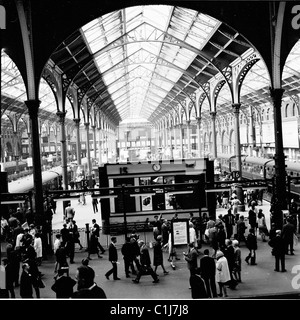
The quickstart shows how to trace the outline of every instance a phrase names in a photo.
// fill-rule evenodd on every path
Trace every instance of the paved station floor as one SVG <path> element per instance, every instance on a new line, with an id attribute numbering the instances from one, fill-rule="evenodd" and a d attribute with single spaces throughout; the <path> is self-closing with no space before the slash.
<path id="1" fill-rule="evenodd" d="M 124 236 L 118 236 L 118 256 L 119 254 L 118 275 L 122 280 L 116 281 L 111 279 L 107 280 L 104 274 L 111 268 L 111 264 L 108 260 L 108 250 L 103 254 L 103 258 L 99 259 L 96 254 L 91 256 L 90 266 L 95 270 L 96 276 L 95 280 L 97 284 L 103 288 L 106 294 L 108 299 L 164 299 L 179 300 L 191 299 L 191 291 L 189 288 L 189 273 L 186 262 L 183 257 L 183 251 L 186 251 L 186 247 L 177 248 L 177 252 L 180 260 L 176 261 L 176 270 L 172 269 L 167 259 L 169 254 L 164 251 L 164 265 L 170 274 L 164 275 L 161 267 L 158 267 L 159 283 L 153 284 L 151 276 L 142 276 L 139 284 L 132 283 L 133 275 L 129 278 L 125 278 L 123 258 L 120 249 L 124 240 Z M 241 244 L 242 258 L 242 281 L 235 290 L 228 289 L 228 299 L 257 299 L 261 298 L 270 299 L 276 299 L 280 298 L 291 299 L 300 299 L 300 244 L 296 247 L 294 256 L 286 255 L 286 266 L 287 272 L 283 273 L 274 271 L 275 260 L 271 253 L 271 249 L 267 242 L 262 242 L 259 235 L 258 236 L 257 265 L 248 265 L 244 259 L 249 252 L 244 243 Z M 49 256 L 48 260 L 44 260 L 39 268 L 44 275 L 43 277 L 46 287 L 41 290 L 41 298 L 48 299 L 55 299 L 55 293 L 51 290 L 51 286 L 54 282 L 54 256 Z M 87 204 L 72 203 L 76 211 L 75 218 L 78 226 L 82 228 L 94 218 L 101 224 L 101 218 L 100 213 L 94 214 L 90 200 L 87 196 Z M 76 268 L 81 264 L 81 260 L 87 256 L 85 249 L 79 251 L 79 246 L 76 244 L 75 259 L 75 263 L 70 265 L 70 276 L 75 278 Z M 63 223 L 61 209 L 58 204 L 57 211 L 53 218 L 53 229 L 61 229 Z M 264 202 L 261 206 L 266 217 L 269 228 L 269 210 L 270 206 L 268 202 Z M 207 244 L 203 244 L 198 258 L 200 261 L 203 250 L 207 248 L 212 252 L 214 251 Z M 140 234 L 140 238 L 147 238 L 146 241 L 153 240 L 150 233 L 146 234 Z M 105 239 L 102 234 L 101 243 L 106 250 L 109 243 L 105 243 Z M 217 208 L 217 214 L 225 214 L 226 210 L 222 208 Z M 240 213 L 247 217 L 248 208 L 246 207 L 245 211 Z M 17 299 L 19 296 L 19 288 L 15 288 Z M 150 247 L 149 251 L 152 259 L 153 250 Z"/>

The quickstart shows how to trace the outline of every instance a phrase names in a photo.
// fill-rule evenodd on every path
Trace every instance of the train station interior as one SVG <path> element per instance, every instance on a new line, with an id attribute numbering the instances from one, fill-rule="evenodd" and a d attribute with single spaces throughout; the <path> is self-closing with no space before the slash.
<path id="1" fill-rule="evenodd" d="M 102 229 L 101 242 L 108 252 L 111 234 L 118 237 L 120 283 L 107 284 L 102 271 L 110 266 L 105 253 L 100 264 L 93 260 L 89 263 L 96 269 L 96 280 L 112 299 L 172 299 L 169 289 L 172 283 L 174 299 L 191 299 L 187 269 L 182 254 L 177 271 L 163 278 L 159 291 L 152 291 L 152 281 L 139 284 L 140 289 L 133 291 L 131 280 L 124 284 L 122 255 L 120 251 L 126 233 L 138 228 L 148 244 L 152 255 L 152 229 L 147 227 L 156 214 L 170 220 L 176 212 L 180 219 L 187 219 L 191 213 L 202 221 L 204 213 L 215 218 L 226 214 L 228 208 L 218 201 L 218 196 L 235 191 L 240 202 L 238 212 L 248 218 L 248 197 L 256 193 L 259 208 L 263 208 L 269 230 L 272 222 L 280 230 L 295 204 L 296 234 L 300 234 L 300 153 L 299 149 L 300 115 L 300 3 L 292 1 L 133 1 L 109 2 L 68 0 L 0 0 L 1 100 L 1 147 L 0 168 L 1 214 L 7 216 L 18 207 L 34 212 L 40 222 L 45 220 L 45 195 L 54 198 L 57 210 L 50 220 L 47 257 L 40 267 L 45 276 L 46 288 L 41 290 L 41 298 L 51 299 L 56 297 L 50 289 L 53 278 L 53 243 L 56 234 L 62 229 L 67 201 L 74 207 L 82 243 L 88 248 L 87 229 L 95 216 Z M 292 269 L 300 263 L 299 252 L 295 246 L 295 256 L 286 256 L 288 274 L 273 274 L 274 262 L 268 246 L 258 235 L 258 245 L 263 262 L 257 266 L 245 266 L 243 276 L 249 281 L 228 294 L 233 299 L 274 295 L 296 295 Z M 77 261 L 71 268 L 73 277 L 86 252 L 76 249 Z M 1 237 L 1 258 L 6 256 L 6 243 Z M 99 212 L 93 212 L 93 198 L 99 199 Z M 264 286 L 256 286 L 255 276 L 260 281 L 268 279 Z M 169 266 L 167 252 L 164 252 L 165 265 Z M 245 256 L 248 250 L 244 244 L 242 251 Z M 202 248 L 211 247 L 203 241 Z"/>

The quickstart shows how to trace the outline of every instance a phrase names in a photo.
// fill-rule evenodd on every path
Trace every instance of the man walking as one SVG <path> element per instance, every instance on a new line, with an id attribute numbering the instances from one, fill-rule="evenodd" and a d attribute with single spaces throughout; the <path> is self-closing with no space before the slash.
<path id="1" fill-rule="evenodd" d="M 109 246 L 109 260 L 112 264 L 112 268 L 105 274 L 105 276 L 109 281 L 109 277 L 112 273 L 113 275 L 113 279 L 116 280 L 120 280 L 120 278 L 118 278 L 117 271 L 117 267 L 118 255 L 116 245 L 117 239 L 114 235 L 112 238 L 111 236 L 111 242 Z"/>
<path id="2" fill-rule="evenodd" d="M 149 251 L 144 241 L 145 240 L 139 240 L 138 242 L 140 249 L 140 268 L 138 271 L 137 277 L 131 281 L 135 282 L 133 283 L 139 283 L 139 281 L 142 275 L 151 275 L 153 279 L 153 283 L 155 283 L 159 282 L 159 281 L 158 277 L 154 271 L 151 266 L 151 262 L 150 258 Z"/>

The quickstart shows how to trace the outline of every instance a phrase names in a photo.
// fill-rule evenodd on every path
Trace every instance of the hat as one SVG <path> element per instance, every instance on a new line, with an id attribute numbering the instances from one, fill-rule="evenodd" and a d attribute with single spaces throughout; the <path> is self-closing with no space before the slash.
<path id="1" fill-rule="evenodd" d="M 217 259 L 224 256 L 224 253 L 221 251 L 217 251 L 216 255 L 216 259 Z"/>
<path id="2" fill-rule="evenodd" d="M 232 240 L 232 244 L 235 246 L 239 245 L 239 241 L 237 240 Z"/>

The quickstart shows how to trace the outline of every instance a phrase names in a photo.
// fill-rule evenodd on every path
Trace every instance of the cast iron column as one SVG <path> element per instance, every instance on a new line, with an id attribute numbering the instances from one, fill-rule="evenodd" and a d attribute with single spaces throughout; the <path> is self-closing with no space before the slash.
<path id="1" fill-rule="evenodd" d="M 177 143 L 176 130 L 176 126 L 174 123 L 172 130 L 173 128 L 174 143 L 174 151 L 178 150 L 177 149 Z"/>
<path id="2" fill-rule="evenodd" d="M 183 126 L 184 125 L 180 124 L 177 126 L 179 127 L 180 139 L 180 156 L 183 160 L 184 157 L 183 144 Z"/>
<path id="3" fill-rule="evenodd" d="M 241 153 L 240 142 L 240 134 L 239 117 L 239 113 L 241 104 L 239 103 L 234 103 L 236 104 L 232 104 L 233 110 L 234 108 L 235 122 L 235 153 L 237 166 L 237 170 L 239 174 L 239 177 L 242 177 Z M 238 206 L 240 211 L 245 211 L 244 198 L 243 190 L 241 184 L 237 184 L 236 187 L 236 192 L 237 196 L 241 203 L 242 204 Z M 240 181 L 241 178 L 236 179 Z"/>
<path id="4" fill-rule="evenodd" d="M 101 128 L 99 127 L 96 129 L 98 130 L 99 142 L 99 154 L 98 158 L 99 164 L 98 166 L 101 166 L 102 164 L 102 135 Z"/>
<path id="5" fill-rule="evenodd" d="M 274 158 L 275 164 L 275 177 L 274 184 L 275 182 L 274 191 L 274 204 L 276 208 L 273 215 L 273 221 L 276 225 L 276 229 L 277 228 L 281 229 L 283 224 L 283 214 L 282 210 L 287 209 L 286 179 L 285 161 L 285 157 L 283 149 L 282 126 L 281 106 L 281 102 L 284 90 L 280 88 L 278 89 L 274 89 L 270 88 L 271 97 L 273 101 L 274 113 L 274 122 L 275 144 L 275 154 Z"/>
<path id="6" fill-rule="evenodd" d="M 61 163 L 62 171 L 62 186 L 64 190 L 68 190 L 68 184 L 67 165 L 67 154 L 66 137 L 65 124 L 65 120 L 66 112 L 64 112 L 60 111 L 56 113 L 59 118 L 59 120 L 61 131 L 61 140 L 60 138 L 61 146 L 61 157 L 62 165 Z"/>
<path id="7" fill-rule="evenodd" d="M 28 109 L 30 120 L 31 133 L 32 141 L 32 148 L 33 170 L 34 192 L 34 208 L 36 215 L 40 218 L 44 215 L 43 195 L 42 180 L 41 161 L 41 157 L 39 135 L 38 114 L 40 102 L 39 100 L 26 100 L 25 103 Z M 41 221 L 41 219 L 37 220 Z"/>
<path id="8" fill-rule="evenodd" d="M 217 150 L 216 133 L 216 124 L 215 126 L 216 118 L 216 112 L 210 112 L 211 117 L 212 131 L 212 148 L 211 152 L 212 154 L 212 158 L 214 161 L 217 157 Z"/>
<path id="9" fill-rule="evenodd" d="M 187 127 L 187 158 L 191 158 L 191 141 L 190 126 L 191 121 L 189 120 L 186 121 Z"/>
<path id="10" fill-rule="evenodd" d="M 77 162 L 77 166 L 81 165 L 81 150 L 80 133 L 80 119 L 76 118 L 72 120 L 75 122 L 76 132 L 76 152 Z"/>
<path id="11" fill-rule="evenodd" d="M 85 175 L 88 176 L 88 180 L 90 178 L 91 174 L 91 159 L 90 152 L 89 135 L 89 123 L 87 122 L 88 123 L 84 123 L 86 130 L 86 143 L 87 147 L 86 145 L 87 155 L 87 167 L 88 173 Z"/>
<path id="12" fill-rule="evenodd" d="M 201 117 L 198 117 L 196 118 L 197 122 L 197 131 L 198 147 L 198 156 L 201 157 L 201 153 L 202 155 L 201 150 Z"/>
<path id="13" fill-rule="evenodd" d="M 96 134 L 96 126 L 94 126 L 96 125 L 92 126 L 93 134 L 93 140 L 94 156 L 95 161 L 97 157 L 97 149 Z"/>

